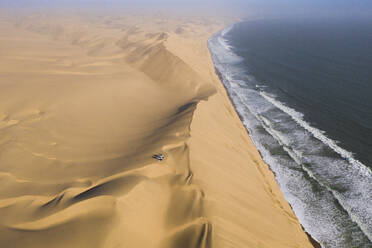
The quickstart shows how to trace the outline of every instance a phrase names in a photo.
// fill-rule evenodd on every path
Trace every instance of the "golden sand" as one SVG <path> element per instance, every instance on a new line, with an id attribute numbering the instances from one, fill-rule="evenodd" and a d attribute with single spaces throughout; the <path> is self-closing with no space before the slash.
<path id="1" fill-rule="evenodd" d="M 215 19 L 159 15 L 130 15 L 100 16 L 96 15 L 78 16 L 34 15 L 2 17 L 0 24 L 0 247 L 33 248 L 93 248 L 146 247 L 167 248 L 252 247 L 263 248 L 312 247 L 276 183 L 272 174 L 251 142 L 215 72 L 206 43 L 208 38 L 227 23 Z M 159 161 L 152 158 L 152 154 L 165 154 L 165 160 Z"/>

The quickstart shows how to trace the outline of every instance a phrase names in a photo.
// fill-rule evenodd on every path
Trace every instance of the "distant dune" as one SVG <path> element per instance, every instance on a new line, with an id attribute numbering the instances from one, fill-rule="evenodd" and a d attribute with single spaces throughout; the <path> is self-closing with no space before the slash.
<path id="1" fill-rule="evenodd" d="M 2 17 L 0 26 L 0 247 L 34 248 L 153 247 L 169 248 L 208 247 L 272 247 L 312 247 L 279 189 L 272 174 L 262 160 L 247 134 L 215 73 L 206 43 L 208 38 L 227 23 L 214 19 L 190 17 L 127 14 L 122 16 L 76 15 L 56 15 L 52 13 Z M 164 154 L 163 162 L 152 158 L 153 154 Z"/>

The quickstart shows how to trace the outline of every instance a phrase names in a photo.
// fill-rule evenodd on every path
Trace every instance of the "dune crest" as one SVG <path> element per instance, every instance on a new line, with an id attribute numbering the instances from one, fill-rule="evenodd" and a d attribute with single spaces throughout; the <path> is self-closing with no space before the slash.
<path id="1" fill-rule="evenodd" d="M 33 89 L 22 103 L 11 101 L 3 106 L 2 127 L 12 128 L 1 136 L 9 141 L 3 145 L 2 168 L 9 177 L 7 188 L 0 195 L 3 207 L 0 212 L 6 219 L 1 226 L 0 244 L 9 244 L 13 247 L 39 247 L 48 243 L 48 247 L 172 247 L 210 247 L 210 224 L 203 216 L 203 194 L 200 188 L 192 184 L 188 144 L 192 116 L 198 102 L 213 94 L 213 86 L 205 84 L 198 74 L 181 59 L 169 51 L 164 44 L 169 36 L 166 32 L 150 33 L 141 29 L 102 33 L 84 25 L 71 27 L 60 24 L 43 24 L 49 20 L 42 17 L 16 24 L 2 24 L 2 29 L 9 34 L 14 44 L 1 40 L 9 49 L 2 64 L 13 63 L 3 83 L 10 81 L 17 82 L 1 92 L 2 97 L 13 95 L 18 97 L 30 89 L 28 83 L 33 82 Z M 42 109 L 43 117 L 32 121 L 26 113 L 35 108 Z M 162 162 L 157 162 L 150 156 L 161 151 L 167 158 Z M 25 37 L 32 40 L 31 46 L 22 51 Z M 30 53 L 28 59 L 14 59 L 23 52 Z M 27 66 L 26 70 L 16 74 L 14 70 L 18 66 Z M 62 238 L 68 229 L 75 234 L 68 239 Z M 137 106 L 139 90 L 143 95 L 142 103 Z M 12 155 L 22 152 L 23 156 L 16 161 Z M 97 236 L 90 242 L 80 237 Z M 45 96 L 52 89 L 57 90 L 56 94 Z M 13 135 L 24 134 L 22 138 L 15 140 Z M 175 96 L 174 92 L 182 90 L 182 96 Z M 28 191 L 21 184 L 32 186 Z M 6 68 L 0 72 L 4 79 Z M 20 207 L 24 208 L 23 214 L 18 213 Z M 123 239 L 122 235 L 127 232 L 129 237 Z M 91 229 L 89 225 L 103 227 Z M 48 241 L 61 239 L 61 243 Z M 141 204 L 135 210 L 132 205 Z M 13 166 L 15 162 L 23 166 Z M 161 195 L 161 200 L 157 199 L 156 195 Z M 26 204 L 32 199 L 33 204 Z"/>

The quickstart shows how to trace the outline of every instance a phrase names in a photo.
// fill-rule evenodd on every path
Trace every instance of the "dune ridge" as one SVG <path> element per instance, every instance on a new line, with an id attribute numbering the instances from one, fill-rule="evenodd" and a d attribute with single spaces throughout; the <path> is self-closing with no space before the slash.
<path id="1" fill-rule="evenodd" d="M 0 191 L 0 247 L 98 247 L 160 247 L 158 248 L 262 247 L 311 247 L 295 217 L 280 192 L 271 173 L 250 141 L 214 71 L 205 42 L 212 33 L 223 27 L 224 23 L 195 17 L 176 18 L 153 15 L 137 16 L 52 16 L 36 15 L 1 18 L 0 32 L 8 35 L 0 37 L 1 56 L 0 65 L 0 180 L 2 184 Z M 165 160 L 160 162 L 153 159 L 152 154 L 165 154 Z"/>
<path id="2" fill-rule="evenodd" d="M 1 199 L 2 213 L 5 218 L 1 227 L 0 243 L 15 247 L 39 247 L 45 245 L 51 247 L 210 247 L 210 224 L 203 216 L 202 200 L 204 196 L 202 190 L 192 183 L 192 174 L 189 163 L 189 148 L 187 144 L 192 116 L 198 102 L 213 93 L 213 87 L 206 85 L 200 87 L 197 73 L 179 58 L 167 50 L 163 43 L 168 39 L 166 33 L 154 34 L 143 32 L 132 40 L 133 28 L 123 32 L 125 36 L 100 38 L 87 31 L 66 30 L 59 25 L 44 25 L 45 19 L 35 22 L 16 23 L 16 30 L 9 24 L 4 24 L 2 29 L 13 29 L 16 42 L 22 42 L 18 35 L 31 36 L 36 44 L 28 52 L 51 40 L 66 49 L 78 49 L 68 56 L 54 55 L 46 58 L 36 52 L 41 58 L 33 59 L 32 54 L 26 59 L 10 55 L 5 58 L 12 62 L 43 64 L 20 72 L 30 77 L 47 77 L 54 88 L 64 87 L 63 80 L 69 78 L 79 86 L 79 80 L 87 81 L 96 76 L 106 79 L 106 75 L 134 73 L 133 80 L 142 80 L 152 85 L 146 96 L 154 94 L 161 99 L 145 105 L 153 114 L 146 120 L 142 120 L 143 112 L 134 117 L 144 122 L 142 126 L 128 127 L 130 132 L 138 132 L 129 136 L 130 144 L 121 144 L 113 136 L 99 141 L 109 130 L 95 136 L 96 140 L 88 137 L 101 128 L 105 129 L 105 123 L 97 123 L 95 128 L 80 126 L 81 122 L 95 121 L 95 115 L 82 108 L 86 112 L 70 113 L 65 102 L 54 99 L 43 99 L 57 104 L 53 108 L 42 110 L 47 121 L 54 125 L 42 128 L 43 118 L 35 120 L 35 127 L 27 122 L 28 116 L 19 116 L 17 123 L 3 118 L 7 125 L 15 125 L 10 132 L 15 134 L 23 129 L 32 128 L 30 136 L 51 144 L 52 148 L 34 149 L 18 140 L 17 146 L 8 145 L 4 147 L 17 153 L 18 146 L 24 146 L 23 152 L 33 158 L 32 166 L 50 171 L 48 181 L 61 173 L 61 181 L 54 183 L 50 182 L 36 183 L 38 179 L 46 180 L 35 175 L 15 170 L 5 173 L 9 185 L 2 192 L 9 195 Z M 74 100 L 67 90 L 63 94 L 76 104 L 84 105 L 86 101 L 90 109 L 93 99 L 83 89 Z M 166 162 L 159 164 L 151 158 L 151 154 L 156 152 L 166 153 Z M 139 199 L 151 193 L 150 186 L 164 201 L 159 201 L 150 196 L 148 200 Z M 96 97 L 104 89 L 98 80 L 92 86 Z M 129 200 L 145 203 L 138 209 L 125 206 Z M 114 82 L 103 85 L 118 90 L 128 86 Z M 150 226 L 151 219 L 134 220 L 145 213 L 152 218 L 158 216 Z M 19 80 L 18 75 L 10 67 L 9 80 Z M 65 173 L 55 168 L 45 168 L 58 164 L 71 172 Z M 58 125 L 59 120 L 74 126 L 73 130 Z M 122 153 L 109 149 L 116 144 L 124 148 Z M 78 134 L 80 130 L 87 133 L 71 141 L 66 139 Z M 132 212 L 131 223 L 126 221 L 126 208 Z M 167 94 L 171 104 L 158 104 Z M 11 114 L 10 105 L 3 108 L 10 115 L 19 115 L 16 110 Z M 123 230 L 128 232 L 130 237 L 121 240 L 121 234 Z M 184 95 L 173 97 L 174 91 L 181 89 Z M 140 229 L 148 229 L 145 235 L 135 233 L 143 230 L 136 230 L 135 225 Z M 106 149 L 95 155 L 98 145 Z M 72 169 L 73 165 L 78 167 L 89 166 L 89 172 L 84 168 Z M 3 162 L 11 164 L 11 159 L 4 156 Z M 80 237 L 97 237 L 90 241 Z M 99 106 L 97 112 L 108 110 Z M 116 67 L 100 69 L 102 65 Z M 90 225 L 101 226 L 96 231 Z M 19 108 L 23 112 L 28 103 Z M 131 97 L 122 91 L 122 97 Z M 132 99 L 121 104 L 134 103 Z M 23 214 L 19 214 L 19 208 L 24 208 Z M 81 149 L 83 145 L 88 145 L 89 149 Z M 125 150 L 126 145 L 135 147 Z M 45 68 L 43 62 L 51 64 Z M 8 137 L 9 142 L 17 142 Z M 126 122 L 125 118 L 116 121 Z M 83 150 L 76 154 L 75 149 Z M 127 111 L 125 115 L 135 114 Z M 45 90 L 41 84 L 39 90 Z M 107 232 L 114 227 L 115 231 Z M 60 109 L 64 116 L 58 113 Z M 52 130 L 57 125 L 58 130 Z M 23 89 L 29 87 L 21 85 Z"/>

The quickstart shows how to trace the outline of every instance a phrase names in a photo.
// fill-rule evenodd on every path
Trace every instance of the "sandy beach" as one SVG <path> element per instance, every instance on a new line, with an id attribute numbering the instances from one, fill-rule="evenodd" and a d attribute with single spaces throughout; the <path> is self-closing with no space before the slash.
<path id="1" fill-rule="evenodd" d="M 198 15 L 173 15 L 160 12 L 128 13 L 110 15 L 97 13 L 71 14 L 51 13 L 1 14 L 0 23 L 0 197 L 0 247 L 29 248 L 89 248 L 149 247 L 168 248 L 217 247 L 298 248 L 313 247 L 279 188 L 272 173 L 251 141 L 215 71 L 207 45 L 210 36 L 237 20 Z M 153 154 L 164 154 L 164 160 L 159 161 L 153 158 Z"/>

